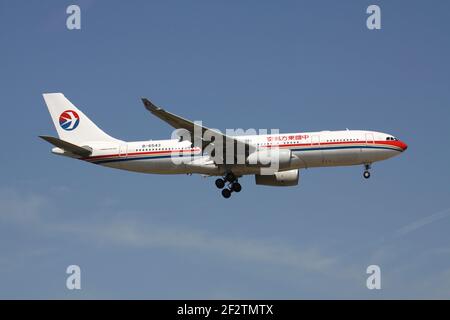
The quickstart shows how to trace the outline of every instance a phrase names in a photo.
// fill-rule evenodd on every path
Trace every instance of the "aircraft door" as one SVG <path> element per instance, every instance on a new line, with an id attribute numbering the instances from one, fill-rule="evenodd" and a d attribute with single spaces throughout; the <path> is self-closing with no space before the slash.
<path id="1" fill-rule="evenodd" d="M 311 138 L 311 143 L 312 147 L 316 148 L 320 148 L 320 136 L 318 135 L 313 135 Z"/>
<path id="2" fill-rule="evenodd" d="M 374 161 L 377 151 L 369 146 L 374 145 L 374 134 L 372 133 L 367 133 L 365 134 L 366 140 L 366 148 L 362 148 L 360 153 L 361 157 L 360 160 L 364 162 L 370 163 Z"/>
<path id="3" fill-rule="evenodd" d="M 311 151 L 311 156 L 310 162 L 312 162 L 311 166 L 320 165 L 323 163 L 323 152 L 321 149 L 320 135 L 312 135 L 311 138 L 311 148 L 313 148 L 313 151 Z"/>
<path id="4" fill-rule="evenodd" d="M 366 133 L 366 144 L 374 144 L 374 134 L 372 133 Z"/>
<path id="5" fill-rule="evenodd" d="M 127 155 L 127 151 L 128 145 L 126 144 L 124 144 L 119 146 L 119 157 L 126 157 Z"/>

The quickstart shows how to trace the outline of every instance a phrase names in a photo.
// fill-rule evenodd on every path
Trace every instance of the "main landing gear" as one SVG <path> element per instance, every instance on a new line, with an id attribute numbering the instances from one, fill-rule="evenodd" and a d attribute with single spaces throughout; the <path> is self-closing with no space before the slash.
<path id="1" fill-rule="evenodd" d="M 365 171 L 363 172 L 363 176 L 365 179 L 369 179 L 371 175 L 369 170 L 370 170 L 371 167 L 370 164 L 365 164 Z"/>
<path id="2" fill-rule="evenodd" d="M 215 184 L 217 188 L 222 189 L 222 196 L 225 198 L 230 198 L 233 191 L 234 192 L 240 192 L 242 189 L 242 187 L 238 180 L 234 175 L 233 173 L 228 173 L 222 178 L 220 178 L 216 179 Z M 227 187 L 225 188 L 226 183 Z"/>

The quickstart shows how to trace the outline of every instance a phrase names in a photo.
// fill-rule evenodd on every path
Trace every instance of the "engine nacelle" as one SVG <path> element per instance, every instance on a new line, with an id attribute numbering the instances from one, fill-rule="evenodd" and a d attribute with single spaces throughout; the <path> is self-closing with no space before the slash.
<path id="1" fill-rule="evenodd" d="M 256 151 L 247 157 L 247 165 L 253 165 L 261 167 L 269 167 L 274 168 L 277 170 L 287 168 L 290 166 L 291 162 L 292 154 L 291 150 L 287 149 L 278 149 L 280 148 L 270 149 Z"/>
<path id="2" fill-rule="evenodd" d="M 290 170 L 286 171 L 278 172 L 272 175 L 255 175 L 255 181 L 257 185 L 278 186 L 293 186 L 298 185 L 299 179 L 299 169 Z"/>

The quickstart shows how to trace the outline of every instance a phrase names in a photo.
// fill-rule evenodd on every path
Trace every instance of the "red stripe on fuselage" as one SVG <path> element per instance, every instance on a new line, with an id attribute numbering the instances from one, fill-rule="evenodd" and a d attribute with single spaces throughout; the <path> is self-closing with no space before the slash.
<path id="1" fill-rule="evenodd" d="M 196 151 L 198 151 L 198 149 L 183 150 L 179 149 L 181 150 L 164 150 L 160 151 L 142 152 L 137 152 L 127 153 L 126 155 L 128 156 L 141 155 L 153 155 L 165 153 L 190 153 Z M 117 157 L 121 156 L 125 154 L 112 154 L 110 155 L 102 155 L 84 158 L 82 159 L 85 160 L 95 160 L 107 158 L 112 157 Z"/>
<path id="2" fill-rule="evenodd" d="M 266 148 L 275 147 L 286 147 L 307 146 L 313 146 L 334 145 L 371 145 L 378 144 L 394 146 L 396 147 L 403 148 L 403 143 L 400 141 L 388 141 L 383 140 L 379 141 L 370 142 L 362 141 L 352 141 L 330 142 L 312 143 L 308 143 L 300 144 L 302 143 L 290 144 L 278 144 L 280 145 L 275 144 L 263 146 L 261 147 L 268 147 Z"/>

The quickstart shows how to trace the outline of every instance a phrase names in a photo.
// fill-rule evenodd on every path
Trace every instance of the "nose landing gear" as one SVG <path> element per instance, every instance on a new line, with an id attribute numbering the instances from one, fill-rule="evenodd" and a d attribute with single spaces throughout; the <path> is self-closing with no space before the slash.
<path id="1" fill-rule="evenodd" d="M 242 189 L 242 187 L 238 180 L 234 175 L 234 174 L 230 172 L 225 175 L 224 178 L 219 178 L 215 180 L 215 184 L 217 188 L 222 189 L 222 196 L 225 198 L 230 198 L 233 191 L 239 193 Z M 228 184 L 226 188 L 225 187 L 226 184 Z"/>
<path id="2" fill-rule="evenodd" d="M 371 175 L 369 169 L 370 171 L 371 167 L 370 164 L 365 164 L 365 171 L 363 172 L 363 176 L 365 179 L 369 179 Z"/>

